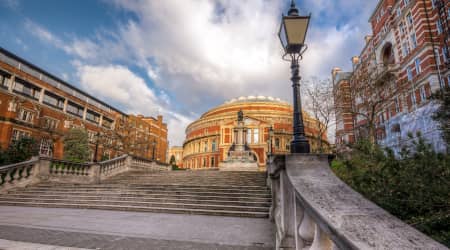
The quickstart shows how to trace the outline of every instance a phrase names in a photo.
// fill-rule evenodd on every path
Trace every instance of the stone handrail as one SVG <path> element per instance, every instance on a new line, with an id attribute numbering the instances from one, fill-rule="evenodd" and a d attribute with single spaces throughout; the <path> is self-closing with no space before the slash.
<path id="1" fill-rule="evenodd" d="M 109 177 L 120 173 L 128 170 L 130 164 L 127 164 L 129 160 L 129 156 L 128 155 L 124 155 L 110 160 L 104 161 L 99 163 L 100 167 L 100 177 L 101 179 L 105 179 Z"/>
<path id="2" fill-rule="evenodd" d="M 0 191 L 6 191 L 12 188 L 25 186 L 33 182 L 35 178 L 34 178 L 38 172 L 38 168 L 39 158 L 34 156 L 32 159 L 24 162 L 2 166 L 0 166 Z"/>
<path id="3" fill-rule="evenodd" d="M 171 170 L 171 166 L 168 164 L 157 161 L 144 158 L 136 156 L 132 156 L 131 163 L 131 164 L 133 167 L 142 168 L 140 169 L 145 168 L 149 170 L 158 170 L 162 171 Z"/>
<path id="4" fill-rule="evenodd" d="M 18 188 L 37 183 L 41 181 L 45 181 L 49 182 L 82 184 L 85 183 L 98 183 L 106 179 L 134 168 L 144 168 L 149 170 L 168 171 L 170 166 L 151 161 L 145 159 L 127 155 L 124 155 L 117 158 L 97 163 L 78 163 L 67 161 L 41 157 L 33 157 L 31 160 L 10 165 L 0 166 L 0 192 L 6 192 L 13 188 Z"/>
<path id="5" fill-rule="evenodd" d="M 276 249 L 303 249 L 309 246 L 309 250 L 326 249 L 436 249 L 448 249 L 442 245 L 408 225 L 371 202 L 345 184 L 330 170 L 327 155 L 295 154 L 282 156 L 271 156 L 268 165 L 268 184 L 271 188 L 273 201 L 269 215 L 276 225 Z"/>

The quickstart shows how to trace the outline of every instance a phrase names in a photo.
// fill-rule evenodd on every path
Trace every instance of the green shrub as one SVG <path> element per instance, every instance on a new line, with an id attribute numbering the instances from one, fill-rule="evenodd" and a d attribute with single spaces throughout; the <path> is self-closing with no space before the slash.
<path id="1" fill-rule="evenodd" d="M 408 147 L 404 147 L 397 157 L 390 149 L 384 149 L 367 141 L 361 141 L 354 145 L 351 158 L 344 160 L 335 160 L 332 164 L 332 169 L 341 179 L 363 195 L 391 213 L 442 243 L 450 247 L 450 155 L 435 152 L 430 144 L 429 145 L 419 133 L 416 138 L 412 138 L 412 144 Z"/>

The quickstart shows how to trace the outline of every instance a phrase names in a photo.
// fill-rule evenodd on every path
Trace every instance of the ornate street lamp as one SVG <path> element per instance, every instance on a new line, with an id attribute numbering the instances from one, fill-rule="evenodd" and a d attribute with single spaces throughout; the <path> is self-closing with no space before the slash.
<path id="1" fill-rule="evenodd" d="M 310 145 L 305 135 L 303 122 L 300 92 L 299 60 L 301 60 L 303 54 L 307 48 L 305 41 L 307 31 L 310 19 L 310 15 L 306 16 L 300 16 L 297 8 L 296 8 L 294 0 L 292 0 L 290 8 L 288 12 L 288 16 L 282 16 L 282 20 L 279 32 L 279 37 L 285 53 L 283 59 L 291 62 L 291 68 L 292 76 L 291 78 L 293 90 L 293 104 L 294 108 L 293 119 L 293 131 L 294 129 L 293 140 L 291 143 L 291 153 L 310 153 Z"/>

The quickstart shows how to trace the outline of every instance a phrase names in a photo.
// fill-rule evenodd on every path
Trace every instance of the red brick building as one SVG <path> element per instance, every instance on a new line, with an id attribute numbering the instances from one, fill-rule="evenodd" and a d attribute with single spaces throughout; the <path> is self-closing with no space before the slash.
<path id="1" fill-rule="evenodd" d="M 6 50 L 0 48 L 0 147 L 5 150 L 11 142 L 25 136 L 35 138 L 39 143 L 40 154 L 57 158 L 62 158 L 64 153 L 64 136 L 69 129 L 76 127 L 83 128 L 87 131 L 90 144 L 91 158 L 99 160 L 111 158 L 125 153 L 129 153 L 148 158 L 152 158 L 153 146 L 156 150 L 156 158 L 165 161 L 167 146 L 167 125 L 162 122 L 162 117 L 154 118 L 128 115 L 103 102 Z M 126 145 L 136 145 L 132 148 L 123 147 Z M 96 157 L 94 154 L 96 145 L 98 149 Z M 146 129 L 147 133 L 141 132 L 141 128 Z M 151 142 L 155 141 L 155 147 Z"/>
<path id="2" fill-rule="evenodd" d="M 366 37 L 366 44 L 359 57 L 352 57 L 353 68 L 350 74 L 334 69 L 332 75 L 336 94 L 336 100 L 348 102 L 344 105 L 336 105 L 337 112 L 345 115 L 337 115 L 336 145 L 338 149 L 348 142 L 352 142 L 352 137 L 356 138 L 373 134 L 377 141 L 396 150 L 407 141 L 407 133 L 421 131 L 438 150 L 443 150 L 444 145 L 440 137 L 439 129 L 431 116 L 437 105 L 430 101 L 430 96 L 433 92 L 450 85 L 449 21 L 450 1 L 446 0 L 380 0 L 369 20 L 372 27 L 372 35 Z"/>

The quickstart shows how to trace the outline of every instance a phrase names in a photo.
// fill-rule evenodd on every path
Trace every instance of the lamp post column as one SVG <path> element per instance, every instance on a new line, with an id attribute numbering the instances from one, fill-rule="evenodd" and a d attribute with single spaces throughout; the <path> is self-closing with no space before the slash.
<path id="1" fill-rule="evenodd" d="M 293 58 L 291 62 L 291 70 L 292 76 L 291 78 L 293 90 L 293 104 L 294 108 L 293 121 L 293 140 L 291 143 L 291 153 L 310 153 L 310 146 L 308 141 L 305 135 L 303 119 L 302 113 L 302 109 L 300 93 L 300 83 L 299 66 L 298 59 Z"/>

